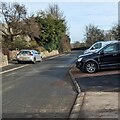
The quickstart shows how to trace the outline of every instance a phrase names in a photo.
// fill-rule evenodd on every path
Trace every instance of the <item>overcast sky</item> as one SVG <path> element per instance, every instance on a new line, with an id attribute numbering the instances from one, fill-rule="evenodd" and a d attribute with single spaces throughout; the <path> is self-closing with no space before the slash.
<path id="1" fill-rule="evenodd" d="M 76 0 L 74 0 L 71 2 L 55 2 L 59 7 L 60 9 L 63 13 L 66 18 L 67 24 L 69 28 L 69 31 L 72 43 L 73 42 L 78 41 L 82 42 L 82 41 L 84 38 L 85 31 L 85 27 L 90 24 L 97 26 L 102 29 L 107 30 L 111 28 L 113 26 L 118 23 L 118 2 L 116 1 L 106 0 L 111 2 L 93 2 L 95 1 L 89 2 L 80 2 Z M 27 8 L 29 13 L 35 13 L 39 11 L 40 10 L 44 10 L 48 8 L 49 4 L 52 4 L 52 2 L 49 2 L 49 3 L 45 0 L 44 1 L 46 2 L 40 2 L 37 0 L 32 1 L 32 2 L 24 0 L 24 1 L 21 0 L 24 5 L 25 3 L 26 8 Z M 76 2 L 72 2 L 74 1 L 76 1 Z M 24 2 L 25 1 L 27 2 Z"/>

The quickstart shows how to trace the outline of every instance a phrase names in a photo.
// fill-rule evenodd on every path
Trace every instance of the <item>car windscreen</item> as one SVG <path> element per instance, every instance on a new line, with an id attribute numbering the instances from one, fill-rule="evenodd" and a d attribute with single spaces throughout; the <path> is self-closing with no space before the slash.
<path id="1" fill-rule="evenodd" d="M 31 54 L 31 52 L 29 51 L 20 51 L 19 56 L 21 54 L 26 55 L 27 54 Z"/>
<path id="2" fill-rule="evenodd" d="M 102 43 L 98 43 L 94 45 L 93 48 L 94 49 L 100 49 L 102 47 Z"/>

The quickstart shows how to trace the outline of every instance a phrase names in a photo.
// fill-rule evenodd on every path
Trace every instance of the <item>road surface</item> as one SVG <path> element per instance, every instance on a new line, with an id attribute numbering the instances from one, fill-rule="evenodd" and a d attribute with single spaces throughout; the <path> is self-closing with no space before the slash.
<path id="1" fill-rule="evenodd" d="M 27 66 L 23 68 L 17 70 L 2 74 L 2 106 L 3 118 L 55 118 L 67 118 L 71 109 L 76 96 L 76 92 L 75 92 L 70 79 L 68 75 L 68 71 L 71 65 L 74 61 L 77 56 L 82 53 L 80 51 L 76 51 L 69 54 L 66 54 L 62 56 L 49 60 L 41 62 L 39 62 L 35 64 L 30 64 Z"/>

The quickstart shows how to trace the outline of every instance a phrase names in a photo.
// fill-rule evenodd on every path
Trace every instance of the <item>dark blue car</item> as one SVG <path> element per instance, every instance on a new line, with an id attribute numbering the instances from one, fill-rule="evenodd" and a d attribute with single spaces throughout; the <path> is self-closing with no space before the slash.
<path id="1" fill-rule="evenodd" d="M 119 67 L 120 67 L 120 41 L 115 41 L 117 42 L 111 43 L 109 44 L 103 47 L 103 48 L 96 52 L 85 54 L 82 55 L 78 57 L 77 61 L 76 62 L 76 67 L 82 71 L 84 72 L 93 73 L 100 69 L 104 68 Z"/>

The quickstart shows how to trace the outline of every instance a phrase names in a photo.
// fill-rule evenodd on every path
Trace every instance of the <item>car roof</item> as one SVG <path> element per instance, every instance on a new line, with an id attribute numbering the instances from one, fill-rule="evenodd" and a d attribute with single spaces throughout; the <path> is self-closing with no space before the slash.
<path id="1" fill-rule="evenodd" d="M 111 41 L 104 41 L 103 44 L 104 45 L 117 42 L 119 41 L 113 40 Z"/>
<path id="2" fill-rule="evenodd" d="M 104 41 L 99 41 L 95 43 L 109 43 L 118 42 L 118 40 L 106 40 Z"/>
<path id="3" fill-rule="evenodd" d="M 99 51 L 106 46 L 110 44 L 116 43 L 120 43 L 120 41 L 115 40 L 115 41 L 108 42 L 108 44 L 105 44 L 102 48 L 101 47 Z"/>
<path id="4" fill-rule="evenodd" d="M 116 40 L 112 41 L 108 41 L 107 43 L 115 43 L 120 42 L 120 41 Z"/>
<path id="5" fill-rule="evenodd" d="M 23 49 L 21 50 L 19 51 L 37 51 L 35 50 L 25 49 Z"/>
<path id="6" fill-rule="evenodd" d="M 118 42 L 118 40 L 108 40 L 104 41 L 99 41 L 93 44 L 93 45 L 98 43 L 102 43 L 103 46 L 108 44 Z"/>

